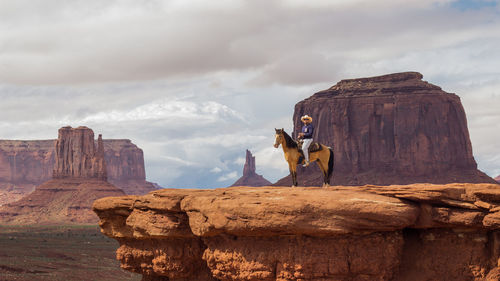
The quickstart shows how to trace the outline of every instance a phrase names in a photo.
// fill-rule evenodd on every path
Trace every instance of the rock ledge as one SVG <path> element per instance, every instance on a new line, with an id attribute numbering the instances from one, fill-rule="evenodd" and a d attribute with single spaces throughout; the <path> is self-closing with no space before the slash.
<path id="1" fill-rule="evenodd" d="M 170 189 L 155 191 L 143 196 L 108 197 L 95 201 L 93 208 L 100 218 L 100 225 L 104 234 L 121 242 L 116 255 L 124 269 L 143 274 L 145 280 L 315 280 L 427 280 L 440 275 L 442 280 L 498 280 L 500 251 L 500 186 L 493 184 L 451 184 L 443 185 L 419 184 L 413 185 L 334 187 L 325 188 L 239 187 L 204 190 Z"/>

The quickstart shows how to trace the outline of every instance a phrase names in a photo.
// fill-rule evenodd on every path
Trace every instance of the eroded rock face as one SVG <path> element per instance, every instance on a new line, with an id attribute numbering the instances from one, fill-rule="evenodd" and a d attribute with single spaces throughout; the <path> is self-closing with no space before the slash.
<path id="1" fill-rule="evenodd" d="M 127 139 L 111 139 L 109 140 L 104 140 L 104 151 L 107 168 L 108 181 L 116 186 L 121 188 L 126 194 L 135 195 L 145 194 L 151 191 L 159 189 L 160 187 L 153 183 L 146 181 L 146 177 L 143 150 Z"/>
<path id="2" fill-rule="evenodd" d="M 59 130 L 59 136 L 55 148 L 55 167 L 53 173 L 53 179 L 64 178 L 80 178 L 89 179 L 94 178 L 96 179 L 107 180 L 106 167 L 104 159 L 104 149 L 101 135 L 99 135 L 97 149 L 95 145 L 94 134 L 92 130 L 86 127 L 70 128 L 72 127 L 64 127 Z"/>
<path id="3" fill-rule="evenodd" d="M 0 140 L 0 205 L 10 202 L 16 201 L 34 190 L 36 186 L 50 179 L 54 166 L 54 140 L 25 141 L 9 140 Z"/>
<path id="4" fill-rule="evenodd" d="M 55 146 L 56 140 L 33 140 L 29 141 L 17 140 L 0 140 L 0 205 L 16 201 L 34 190 L 35 187 L 51 179 L 55 163 Z M 104 151 L 104 156 L 107 168 L 106 173 L 109 182 L 122 189 L 128 194 L 145 194 L 160 187 L 152 183 L 146 181 L 144 163 L 143 151 L 129 140 L 123 139 L 103 139 Z"/>
<path id="5" fill-rule="evenodd" d="M 342 80 L 329 89 L 319 92 L 296 104 L 293 118 L 294 126 L 293 136 L 296 137 L 302 126 L 300 117 L 306 114 L 312 116 L 315 127 L 314 139 L 329 146 L 333 147 L 335 155 L 335 168 L 332 179 L 333 184 L 350 185 L 376 184 L 381 185 L 418 183 L 493 182 L 491 178 L 479 171 L 473 157 L 465 113 L 458 96 L 444 91 L 439 87 L 422 80 L 422 74 L 415 72 L 406 72 L 368 78 Z M 315 164 L 305 169 L 299 166 L 298 179 L 302 186 L 321 185 L 322 179 L 321 173 Z M 291 185 L 291 179 L 287 177 L 276 185 Z"/>
<path id="6" fill-rule="evenodd" d="M 337 186 L 325 188 L 244 187 L 209 190 L 191 190 L 171 189 L 156 191 L 144 196 L 130 196 L 98 199 L 92 207 L 100 218 L 100 225 L 104 234 L 118 240 L 121 245 L 117 252 L 123 268 L 143 275 L 145 280 L 258 280 L 323 280 L 384 280 L 405 281 L 430 280 L 439 276 L 439 280 L 498 280 L 500 256 L 500 186 L 495 184 L 453 184 L 443 185 L 420 184 L 393 186 Z"/>
<path id="7" fill-rule="evenodd" d="M 246 159 L 243 171 L 243 176 L 230 186 L 264 186 L 272 184 L 262 176 L 257 174 L 255 164 L 255 158 L 249 150 L 246 150 Z"/>
<path id="8" fill-rule="evenodd" d="M 101 134 L 99 135 L 96 147 L 93 131 L 86 127 L 79 127 L 75 129 L 68 127 L 59 129 L 59 136 L 55 146 L 55 161 L 53 179 L 46 182 L 39 186 L 31 193 L 17 201 L 0 206 L 0 223 L 15 224 L 82 223 L 93 223 L 97 221 L 97 217 L 91 211 L 91 202 L 103 197 L 125 195 L 123 191 L 106 181 L 106 164 L 104 158 L 104 148 Z"/>

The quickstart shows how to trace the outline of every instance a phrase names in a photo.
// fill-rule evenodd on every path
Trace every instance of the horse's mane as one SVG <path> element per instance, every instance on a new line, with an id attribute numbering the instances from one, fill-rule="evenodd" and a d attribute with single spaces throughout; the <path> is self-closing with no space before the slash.
<path id="1" fill-rule="evenodd" d="M 292 148 L 298 148 L 297 142 L 295 141 L 283 130 L 283 132 L 282 130 L 286 143 L 287 147 Z"/>

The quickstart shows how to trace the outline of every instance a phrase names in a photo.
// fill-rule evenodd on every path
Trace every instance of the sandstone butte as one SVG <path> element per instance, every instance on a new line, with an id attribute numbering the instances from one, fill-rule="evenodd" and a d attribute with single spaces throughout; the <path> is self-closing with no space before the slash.
<path id="1" fill-rule="evenodd" d="M 126 195 L 122 190 L 107 182 L 107 169 L 104 157 L 104 144 L 100 134 L 96 144 L 93 131 L 86 127 L 73 128 L 69 127 L 64 127 L 59 130 L 59 135 L 55 145 L 55 163 L 53 167 L 52 179 L 35 188 L 33 192 L 23 197 L 17 201 L 6 204 L 0 207 L 0 224 L 50 224 L 73 223 L 96 223 L 98 219 L 91 209 L 92 204 L 96 199 L 104 197 Z"/>
<path id="2" fill-rule="evenodd" d="M 424 184 L 380 186 L 368 185 L 362 186 L 300 187 L 236 187 L 207 190 L 168 189 L 155 191 L 143 196 L 127 196 L 103 198 L 94 202 L 93 210 L 99 215 L 101 231 L 121 243 L 116 253 L 122 268 L 143 275 L 143 280 L 198 281 L 222 280 L 227 281 L 289 281 L 374 281 L 379 280 L 412 281 L 430 280 L 451 281 L 479 280 L 486 281 L 500 281 L 500 185 L 456 183 L 443 185 Z"/>
<path id="3" fill-rule="evenodd" d="M 33 191 L 35 187 L 51 179 L 55 163 L 55 146 L 56 140 L 33 140 L 29 141 L 17 140 L 0 140 L 0 205 L 16 201 Z M 107 166 L 107 177 L 109 182 L 123 190 L 128 194 L 145 194 L 150 191 L 158 189 L 158 186 L 146 180 L 143 151 L 128 139 L 103 139 L 104 151 L 104 156 Z"/>
<path id="4" fill-rule="evenodd" d="M 315 129 L 314 139 L 333 148 L 335 156 L 334 171 L 331 183 L 335 185 L 356 185 L 375 184 L 380 185 L 422 183 L 448 183 L 452 182 L 495 183 L 495 181 L 477 169 L 477 164 L 473 157 L 465 113 L 459 97 L 455 94 L 445 92 L 439 87 L 422 80 L 422 74 L 415 72 L 405 72 L 374 77 L 343 80 L 326 90 L 317 93 L 296 104 L 293 117 L 294 129 L 292 135 L 296 137 L 302 126 L 300 117 L 306 114 L 312 116 Z M 298 174 L 299 186 L 321 185 L 321 173 L 315 164 L 305 168 L 299 167 Z M 291 186 L 291 178 L 287 176 L 274 185 Z"/>
<path id="5" fill-rule="evenodd" d="M 246 159 L 243 170 L 243 175 L 233 184 L 230 186 L 254 186 L 254 187 L 271 185 L 271 183 L 261 175 L 256 173 L 255 158 L 249 150 L 246 150 Z"/>

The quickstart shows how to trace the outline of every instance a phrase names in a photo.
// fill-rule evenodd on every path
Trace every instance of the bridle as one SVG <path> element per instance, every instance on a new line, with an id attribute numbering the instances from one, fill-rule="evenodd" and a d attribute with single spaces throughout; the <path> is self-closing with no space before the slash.
<path id="1" fill-rule="evenodd" d="M 275 148 L 278 148 L 282 141 L 283 135 L 283 133 L 278 130 L 276 130 L 275 140 L 274 145 Z"/>

